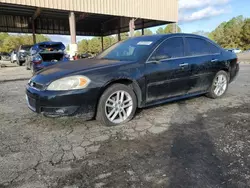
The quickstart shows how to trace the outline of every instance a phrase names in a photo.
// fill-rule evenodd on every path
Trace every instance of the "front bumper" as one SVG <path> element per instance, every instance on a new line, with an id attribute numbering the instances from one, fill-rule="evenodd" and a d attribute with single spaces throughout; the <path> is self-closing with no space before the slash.
<path id="1" fill-rule="evenodd" d="M 98 89 L 88 89 L 69 91 L 44 91 L 38 90 L 28 85 L 27 84 L 26 91 L 26 98 L 29 109 L 37 113 L 41 113 L 47 116 L 72 116 L 77 115 L 82 117 L 85 119 L 90 119 L 94 117 L 97 103 L 98 99 Z"/>

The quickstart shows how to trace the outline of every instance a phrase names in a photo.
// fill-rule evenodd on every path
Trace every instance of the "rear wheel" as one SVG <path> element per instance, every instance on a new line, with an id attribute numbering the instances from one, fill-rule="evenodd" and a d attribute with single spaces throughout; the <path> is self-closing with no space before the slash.
<path id="1" fill-rule="evenodd" d="M 136 96 L 132 88 L 126 85 L 120 84 L 114 84 L 106 90 L 100 98 L 97 110 L 97 114 L 96 119 L 100 121 L 104 124 L 110 126 L 112 126 L 122 124 L 127 122 L 132 119 L 135 113 L 137 107 L 137 103 Z"/>
<path id="2" fill-rule="evenodd" d="M 207 95 L 208 97 L 213 98 L 213 99 L 222 97 L 226 92 L 228 88 L 229 80 L 228 74 L 224 71 L 219 71 L 216 75 L 213 81 L 212 86 L 211 86 L 208 94 Z"/>

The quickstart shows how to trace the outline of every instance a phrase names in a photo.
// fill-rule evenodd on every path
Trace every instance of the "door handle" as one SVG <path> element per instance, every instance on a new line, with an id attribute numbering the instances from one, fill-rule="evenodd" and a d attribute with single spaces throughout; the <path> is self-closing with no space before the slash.
<path id="1" fill-rule="evenodd" d="M 190 64 L 186 63 L 182 63 L 184 64 L 179 64 L 180 67 L 188 66 Z"/>
<path id="2" fill-rule="evenodd" d="M 217 59 L 212 59 L 211 62 L 216 62 L 220 60 Z"/>

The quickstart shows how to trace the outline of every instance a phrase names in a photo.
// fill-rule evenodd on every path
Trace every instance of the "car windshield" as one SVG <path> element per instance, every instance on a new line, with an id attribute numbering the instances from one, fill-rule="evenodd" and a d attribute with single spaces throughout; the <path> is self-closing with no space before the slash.
<path id="1" fill-rule="evenodd" d="M 152 49 L 154 45 L 160 38 L 159 36 L 149 37 L 151 36 L 146 36 L 142 37 L 132 38 L 122 42 L 117 43 L 112 46 L 101 53 L 95 58 L 100 59 L 107 59 L 123 61 L 137 61 L 141 59 L 143 57 Z"/>
<path id="2" fill-rule="evenodd" d="M 31 46 L 23 46 L 22 45 L 21 50 L 28 52 L 30 50 Z"/>

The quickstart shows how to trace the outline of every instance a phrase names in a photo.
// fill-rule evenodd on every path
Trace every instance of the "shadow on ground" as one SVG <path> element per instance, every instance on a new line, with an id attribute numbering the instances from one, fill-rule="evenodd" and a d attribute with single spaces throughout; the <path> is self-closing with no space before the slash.
<path id="1" fill-rule="evenodd" d="M 205 115 L 196 117 L 195 121 L 190 122 L 183 124 L 172 123 L 168 131 L 157 135 L 148 135 L 140 139 L 134 140 L 119 140 L 111 139 L 103 143 L 97 154 L 90 156 L 84 160 L 78 161 L 72 163 L 72 172 L 66 176 L 57 180 L 57 184 L 55 187 L 73 186 L 78 187 L 164 187 L 177 188 L 200 187 L 204 188 L 227 187 L 250 187 L 250 161 L 249 157 L 250 151 L 249 145 L 250 141 L 249 133 L 250 129 L 249 125 L 250 119 L 249 113 L 250 105 L 246 105 L 239 107 L 212 111 Z M 180 103 L 180 108 L 185 108 L 185 104 Z"/>

